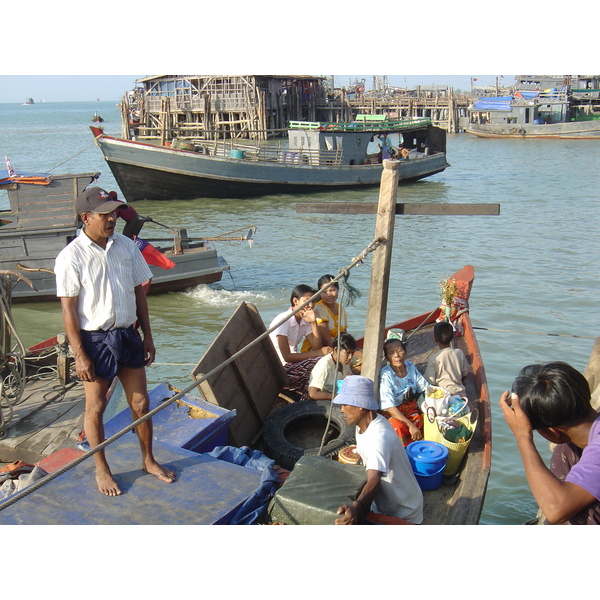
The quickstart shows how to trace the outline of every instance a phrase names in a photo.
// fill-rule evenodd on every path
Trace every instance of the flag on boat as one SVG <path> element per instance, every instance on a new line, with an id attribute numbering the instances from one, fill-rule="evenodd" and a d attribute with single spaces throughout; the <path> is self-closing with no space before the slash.
<path id="1" fill-rule="evenodd" d="M 175 267 L 177 265 L 155 247 L 146 241 L 136 236 L 134 236 L 133 240 L 140 250 L 144 258 L 149 265 L 157 266 L 167 270 Z"/>
<path id="2" fill-rule="evenodd" d="M 7 155 L 6 153 L 4 156 L 8 174 L 8 177 L 15 177 L 15 172 Z"/>

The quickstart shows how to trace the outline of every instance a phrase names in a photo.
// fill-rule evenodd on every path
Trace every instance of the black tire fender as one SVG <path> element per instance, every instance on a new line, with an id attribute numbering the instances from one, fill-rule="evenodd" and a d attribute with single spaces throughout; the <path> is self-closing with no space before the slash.
<path id="1" fill-rule="evenodd" d="M 262 437 L 265 454 L 283 468 L 292 470 L 296 462 L 304 455 L 320 455 L 326 457 L 331 457 L 345 447 L 355 444 L 355 427 L 347 425 L 342 415 L 339 405 L 333 404 L 329 401 L 314 401 L 310 400 L 299 402 L 285 406 L 277 410 L 267 418 L 263 430 Z M 331 408 L 331 424 L 339 430 L 340 434 L 322 447 L 302 448 L 287 440 L 286 433 L 294 424 L 313 418 L 317 421 L 322 421 L 324 428 Z"/>

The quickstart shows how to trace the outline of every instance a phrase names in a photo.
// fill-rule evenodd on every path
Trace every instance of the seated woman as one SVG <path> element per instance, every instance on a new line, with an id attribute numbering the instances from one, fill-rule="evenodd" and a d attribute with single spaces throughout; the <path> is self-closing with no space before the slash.
<path id="1" fill-rule="evenodd" d="M 337 381 L 342 379 L 352 373 L 349 364 L 357 347 L 356 341 L 350 334 L 342 333 L 333 340 L 333 352 L 330 354 L 319 359 L 315 365 L 311 373 L 308 385 L 308 395 L 311 400 L 332 400 Z"/>
<path id="2" fill-rule="evenodd" d="M 339 293 L 339 286 L 338 282 L 334 282 L 331 286 L 321 292 L 320 299 L 315 305 L 314 310 L 317 320 L 319 335 L 323 346 L 332 346 L 332 341 L 339 333 L 343 333 L 347 331 L 347 325 L 346 312 L 337 301 Z M 333 280 L 334 276 L 326 274 L 322 276 L 318 281 L 317 285 L 319 290 L 321 289 Z M 306 351 L 310 350 L 310 343 L 306 340 L 301 350 Z"/>
<path id="3" fill-rule="evenodd" d="M 413 363 L 406 359 L 406 343 L 396 338 L 390 338 L 385 341 L 383 347 L 385 357 L 389 364 L 382 368 L 380 375 L 380 408 L 389 419 L 401 438 L 410 435 L 410 441 L 415 441 L 424 438 L 421 430 L 423 423 L 423 417 L 417 402 L 418 396 L 423 394 L 429 384 Z"/>
<path id="4" fill-rule="evenodd" d="M 289 390 L 300 394 L 303 398 L 307 397 L 308 380 L 313 367 L 320 358 L 332 352 L 331 346 L 323 346 L 318 331 L 312 301 L 298 313 L 285 321 L 270 333 L 270 337 L 287 374 L 289 379 Z M 291 308 L 275 317 L 269 326 L 269 330 L 315 294 L 315 290 L 309 286 L 300 284 L 293 289 L 290 300 Z M 298 351 L 298 347 L 304 338 L 309 339 L 312 349 L 306 352 Z"/>

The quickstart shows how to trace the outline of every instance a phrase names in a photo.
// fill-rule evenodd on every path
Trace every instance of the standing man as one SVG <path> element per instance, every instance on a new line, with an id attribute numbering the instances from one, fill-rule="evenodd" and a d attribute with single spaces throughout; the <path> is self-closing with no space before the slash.
<path id="1" fill-rule="evenodd" d="M 352 504 L 340 506 L 338 514 L 343 515 L 334 522 L 339 525 L 358 524 L 369 511 L 389 516 L 395 516 L 414 524 L 420 524 L 423 519 L 423 495 L 414 475 L 406 452 L 400 439 L 385 417 L 377 413 L 379 407 L 374 395 L 373 382 L 366 377 L 351 375 L 343 380 L 340 391 L 332 402 L 341 405 L 341 411 L 347 424 L 356 426 L 356 452 L 360 455 L 367 473 L 367 480 L 358 497 Z"/>
<path id="2" fill-rule="evenodd" d="M 56 258 L 55 267 L 57 294 L 60 298 L 65 328 L 74 356 L 77 375 L 83 381 L 86 399 L 84 427 L 88 441 L 92 449 L 104 441 L 103 415 L 106 405 L 106 395 L 111 381 L 117 374 L 122 384 L 135 421 L 148 412 L 149 404 L 145 370 L 155 359 L 155 349 L 151 332 L 146 296 L 142 284 L 153 276 L 135 243 L 125 236 L 115 233 L 116 209 L 123 204 L 111 199 L 106 191 L 98 187 L 87 188 L 76 200 L 76 209 L 84 225 L 81 234 L 65 247 Z M 174 481 L 174 473 L 155 462 L 152 451 L 152 425 L 149 419 L 135 428 L 142 449 L 142 469 L 166 482 Z M 121 490 L 113 477 L 103 451 L 94 454 L 97 486 L 100 492 L 109 496 L 121 495 Z M 143 340 L 134 326 L 137 320 L 143 335 Z"/>

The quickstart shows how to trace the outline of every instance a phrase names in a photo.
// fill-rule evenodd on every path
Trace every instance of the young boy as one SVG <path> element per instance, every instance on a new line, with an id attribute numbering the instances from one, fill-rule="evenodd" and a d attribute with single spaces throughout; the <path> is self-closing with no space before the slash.
<path id="1" fill-rule="evenodd" d="M 530 488 L 538 505 L 549 523 L 600 524 L 600 417 L 591 405 L 589 386 L 584 376 L 568 364 L 561 362 L 545 364 L 528 366 L 521 370 L 512 387 L 512 394 L 505 390 L 500 399 L 500 405 L 506 420 L 516 439 Z M 545 465 L 534 444 L 533 430 L 538 431 L 544 438 L 556 444 L 549 469 Z"/>
<path id="2" fill-rule="evenodd" d="M 338 379 L 342 379 L 350 374 L 351 370 L 349 364 L 357 347 L 356 340 L 350 334 L 342 333 L 332 341 L 333 352 L 319 360 L 315 365 L 311 373 L 308 385 L 308 395 L 311 400 L 332 400 L 336 384 Z"/>
<path id="3" fill-rule="evenodd" d="M 464 380 L 468 373 L 468 362 L 463 352 L 459 349 L 450 347 L 454 334 L 453 326 L 449 322 L 441 321 L 434 326 L 434 340 L 440 350 L 429 359 L 424 376 L 431 384 L 442 388 L 453 395 L 465 396 Z"/>

